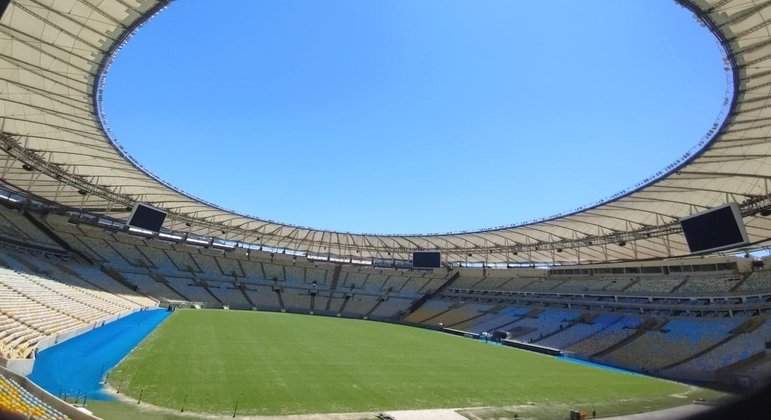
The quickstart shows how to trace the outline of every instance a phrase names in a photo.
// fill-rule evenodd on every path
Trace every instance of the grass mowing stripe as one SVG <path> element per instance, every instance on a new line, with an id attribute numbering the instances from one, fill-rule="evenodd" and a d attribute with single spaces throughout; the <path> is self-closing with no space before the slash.
<path id="1" fill-rule="evenodd" d="M 614 401 L 624 399 L 650 402 L 688 389 L 685 385 L 559 361 L 551 357 L 421 329 L 375 322 L 315 316 L 239 311 L 177 311 L 111 372 L 110 381 L 116 387 L 121 381 L 126 394 L 136 397 L 142 392 L 144 401 L 177 409 L 187 395 L 186 410 L 215 413 L 229 413 L 238 400 L 239 413 L 271 415 L 301 413 L 361 412 L 397 409 L 490 406 L 556 402 L 567 403 Z"/>

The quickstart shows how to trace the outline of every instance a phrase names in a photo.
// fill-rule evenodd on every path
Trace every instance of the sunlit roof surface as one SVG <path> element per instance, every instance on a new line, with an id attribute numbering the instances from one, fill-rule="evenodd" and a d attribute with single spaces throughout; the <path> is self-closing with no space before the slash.
<path id="1" fill-rule="evenodd" d="M 554 215 L 529 223 L 470 232 L 417 235 L 372 235 L 325 231 L 238 214 L 180 191 L 150 174 L 112 143 L 100 116 L 101 78 L 116 52 L 141 24 L 166 5 L 166 1 L 90 0 L 23 0 L 10 3 L 0 22 L 0 111 L 3 132 L 0 157 L 4 183 L 11 187 L 72 208 L 125 220 L 134 201 L 146 202 L 170 212 L 165 228 L 278 248 L 289 248 L 312 253 L 384 258 L 405 257 L 416 249 L 440 249 L 449 261 L 545 263 L 629 260 L 688 255 L 687 247 L 677 222 L 680 218 L 728 202 L 740 203 L 751 243 L 766 241 L 771 222 L 757 213 L 770 207 L 768 181 L 771 171 L 768 136 L 771 125 L 771 34 L 768 27 L 771 2 L 750 0 L 684 1 L 680 4 L 693 10 L 726 49 L 726 66 L 732 77 L 733 96 L 727 101 L 724 119 L 705 129 L 706 136 L 690 155 L 674 156 L 670 167 L 617 196 L 565 215 Z"/>

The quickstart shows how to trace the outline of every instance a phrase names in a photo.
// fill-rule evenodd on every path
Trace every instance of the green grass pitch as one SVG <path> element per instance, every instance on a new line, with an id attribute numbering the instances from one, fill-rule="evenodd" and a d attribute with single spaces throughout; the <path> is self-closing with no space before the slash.
<path id="1" fill-rule="evenodd" d="M 220 310 L 181 310 L 172 315 L 110 373 L 110 384 L 128 395 L 159 406 L 180 409 L 184 401 L 186 411 L 231 414 L 237 401 L 239 414 L 273 415 L 311 413 L 366 412 L 401 409 L 465 407 L 497 407 L 526 404 L 544 405 L 565 404 L 611 406 L 625 400 L 628 412 L 678 405 L 670 395 L 687 392 L 688 387 L 681 384 L 570 363 L 546 356 L 428 330 L 376 322 L 316 316 Z"/>

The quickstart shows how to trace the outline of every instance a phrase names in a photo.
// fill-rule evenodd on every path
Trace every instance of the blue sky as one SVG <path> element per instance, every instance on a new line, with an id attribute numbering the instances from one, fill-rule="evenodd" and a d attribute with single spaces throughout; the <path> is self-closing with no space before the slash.
<path id="1" fill-rule="evenodd" d="M 146 167 L 165 180 L 204 199 L 245 214 L 317 228 L 368 233 L 424 233 L 454 231 L 505 225 L 566 211 L 613 194 L 657 172 L 696 144 L 711 126 L 722 107 L 726 86 L 721 54 L 711 34 L 674 1 L 519 2 L 503 0 L 230 0 L 220 8 L 205 0 L 178 0 L 144 27 L 122 48 L 107 77 L 103 105 L 114 137 Z"/>

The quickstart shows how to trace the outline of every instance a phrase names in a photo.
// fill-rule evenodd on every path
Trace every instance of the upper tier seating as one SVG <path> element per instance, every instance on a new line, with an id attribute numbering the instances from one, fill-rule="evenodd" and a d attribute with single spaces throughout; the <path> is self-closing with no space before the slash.
<path id="1" fill-rule="evenodd" d="M 552 290 L 555 292 L 573 292 L 596 291 L 601 291 L 611 284 L 612 280 L 604 279 L 578 279 L 574 280 L 567 280 Z"/>
<path id="2" fill-rule="evenodd" d="M 15 210 L 5 210 L 0 212 L 0 235 L 14 240 L 58 250 L 62 250 L 60 246 L 46 234 L 39 229 L 22 214 Z"/>
<path id="3" fill-rule="evenodd" d="M 440 277 L 435 277 L 432 273 L 428 274 L 424 272 L 422 273 L 414 273 L 410 272 L 405 274 L 406 279 L 401 287 L 396 291 L 403 296 L 417 296 L 420 294 L 420 290 L 424 288 L 434 281 L 445 281 Z"/>
<path id="4" fill-rule="evenodd" d="M 678 289 L 678 293 L 694 293 L 698 294 L 705 293 L 715 293 L 728 292 L 736 285 L 739 280 L 736 276 L 726 277 L 714 276 L 701 277 L 691 277 L 683 286 Z"/>
<path id="5" fill-rule="evenodd" d="M 237 259 L 225 258 L 219 258 L 218 261 L 223 273 L 228 276 L 234 275 L 238 277 L 246 276 L 245 275 Z"/>
<path id="6" fill-rule="evenodd" d="M 153 263 L 139 249 L 136 245 L 117 241 L 110 243 L 116 251 L 123 255 L 124 259 L 134 266 L 143 267 L 149 267 L 156 268 Z M 121 235 L 123 237 L 130 235 Z"/>
<path id="7" fill-rule="evenodd" d="M 127 266 L 132 264 L 125 258 L 106 241 L 100 238 L 94 238 L 80 234 L 60 233 L 60 237 L 68 243 L 73 248 L 92 258 L 95 261 L 102 263 L 107 263 L 112 266 Z"/>
<path id="8" fill-rule="evenodd" d="M 646 276 L 641 278 L 626 290 L 627 293 L 641 292 L 646 293 L 656 293 L 665 294 L 670 292 L 677 286 L 685 280 L 685 278 L 680 276 Z"/>
<path id="9" fill-rule="evenodd" d="M 189 252 L 182 252 L 172 249 L 168 249 L 163 251 L 173 263 L 175 271 L 194 272 L 199 273 L 203 270 L 200 269 L 193 256 L 190 252 L 194 251 L 194 248 L 190 248 Z"/>
<path id="10" fill-rule="evenodd" d="M 767 269 L 753 272 L 744 282 L 737 290 L 744 291 L 751 291 L 771 290 L 771 269 Z"/>
<path id="11" fill-rule="evenodd" d="M 142 251 L 157 269 L 162 273 L 175 273 L 178 271 L 177 267 L 170 259 L 163 249 L 155 247 L 163 243 L 160 241 L 155 241 L 154 246 L 143 248 Z"/>

